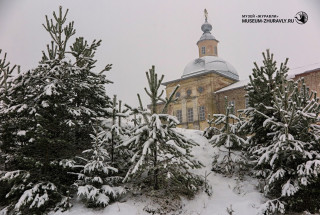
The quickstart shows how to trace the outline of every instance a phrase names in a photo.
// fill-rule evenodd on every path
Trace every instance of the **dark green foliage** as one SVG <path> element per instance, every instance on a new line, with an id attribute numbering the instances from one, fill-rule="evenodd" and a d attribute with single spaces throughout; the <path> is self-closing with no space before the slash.
<path id="1" fill-rule="evenodd" d="M 287 204 L 287 211 L 302 212 L 306 210 L 307 210 L 311 213 L 315 214 L 315 213 L 319 212 L 320 208 L 320 203 L 319 205 L 320 199 L 320 181 L 318 178 L 313 184 L 312 186 L 304 187 L 303 187 L 297 192 L 295 196 L 289 197 L 284 198 L 284 200 Z"/>
<path id="2" fill-rule="evenodd" d="M 249 97 L 249 107 L 244 112 L 247 118 L 247 120 L 244 126 L 243 125 L 243 129 L 247 136 L 249 136 L 247 149 L 249 158 L 253 161 L 259 159 L 252 152 L 263 146 L 269 145 L 273 137 L 267 134 L 271 132 L 270 127 L 264 127 L 263 122 L 265 121 L 265 117 L 257 113 L 259 112 L 265 114 L 266 116 L 273 117 L 277 119 L 280 117 L 275 112 L 269 109 L 266 109 L 266 106 L 271 106 L 273 101 L 273 92 L 278 85 L 286 84 L 287 80 L 286 80 L 288 69 L 287 65 L 288 59 L 286 59 L 285 63 L 281 63 L 280 68 L 277 68 L 277 63 L 274 59 L 273 54 L 270 54 L 269 50 L 267 50 L 266 53 L 262 53 L 263 57 L 263 64 L 260 68 L 255 61 L 255 67 L 253 71 L 252 75 L 249 76 L 250 82 L 246 88 L 247 94 L 248 99 Z M 259 168 L 255 167 L 258 172 L 260 169 L 268 168 L 267 166 L 260 166 Z M 261 175 L 262 179 L 265 176 Z"/>
<path id="3" fill-rule="evenodd" d="M 7 53 L 5 53 L 3 58 L 0 58 L 0 109 L 3 101 L 4 102 L 5 102 L 7 98 L 7 93 L 8 89 L 11 87 L 12 75 L 16 72 L 18 75 L 20 72 L 20 66 L 15 65 L 11 67 L 10 64 L 10 62 L 7 62 L 6 56 L 7 58 Z M 2 51 L 0 48 L 0 55 Z"/>
<path id="4" fill-rule="evenodd" d="M 244 112 L 247 114 L 248 120 L 246 127 L 248 134 L 253 136 L 250 138 L 248 151 L 254 165 L 254 173 L 264 184 L 263 190 L 266 196 L 273 200 L 266 202 L 263 207 L 266 214 L 272 214 L 283 213 L 287 210 L 302 211 L 307 210 L 312 211 L 316 211 L 319 206 L 315 201 L 308 201 L 308 204 L 302 203 L 309 199 L 308 192 L 315 196 L 320 194 L 319 183 L 320 152 L 319 135 L 320 134 L 319 117 L 320 110 L 319 101 L 315 94 L 308 89 L 302 80 L 297 81 L 287 80 L 287 60 L 277 70 L 276 63 L 273 59 L 273 55 L 267 50 L 267 55 L 263 54 L 264 58 L 264 64 L 261 68 L 256 67 L 253 71 L 253 77 L 250 77 L 250 83 L 246 89 L 248 94 L 250 107 Z"/>
<path id="5" fill-rule="evenodd" d="M 109 154 L 105 148 L 106 144 L 105 145 L 104 139 L 102 133 L 94 129 L 94 134 L 91 135 L 92 141 L 92 146 L 90 149 L 83 151 L 82 155 L 76 158 L 80 161 L 76 163 L 73 161 L 65 161 L 63 165 L 68 166 L 80 171 L 72 173 L 78 176 L 78 178 L 74 184 L 77 190 L 77 194 L 85 203 L 89 207 L 105 207 L 118 198 L 125 192 L 124 188 L 117 186 L 122 178 L 114 174 L 118 172 L 118 170 L 111 166 L 110 158 Z"/>
<path id="6" fill-rule="evenodd" d="M 284 63 L 281 63 L 279 70 L 277 67 L 277 63 L 273 58 L 273 54 L 270 54 L 269 50 L 267 50 L 266 53 L 262 53 L 263 57 L 263 64 L 260 68 L 256 63 L 254 63 L 255 67 L 253 71 L 252 75 L 249 76 L 250 82 L 246 88 L 248 99 L 249 97 L 249 107 L 245 112 L 249 119 L 247 129 L 247 134 L 251 136 L 249 143 L 253 146 L 257 146 L 262 143 L 266 144 L 266 143 L 270 142 L 271 137 L 266 134 L 270 132 L 269 129 L 262 126 L 265 118 L 258 114 L 252 110 L 256 110 L 265 114 L 270 117 L 273 116 L 273 112 L 265 108 L 265 106 L 271 106 L 273 98 L 272 97 L 272 93 L 278 85 L 286 84 L 286 80 L 288 69 L 287 65 L 288 59 L 286 59 Z"/>
<path id="7" fill-rule="evenodd" d="M 320 130 L 320 126 L 315 123 L 320 121 L 318 117 L 320 110 L 320 106 L 316 94 L 310 93 L 302 80 L 296 82 L 288 81 L 287 85 L 281 85 L 277 87 L 273 93 L 273 106 L 265 107 L 275 112 L 281 118 L 268 117 L 261 113 L 266 119 L 263 125 L 272 129 L 272 138 L 270 145 L 262 146 L 254 151 L 253 154 L 259 157 L 256 164 L 256 168 L 259 169 L 258 176 L 263 175 L 266 183 L 264 187 L 264 192 L 272 198 L 277 198 L 277 201 L 284 203 L 286 209 L 303 210 L 316 210 L 318 205 L 307 204 L 303 205 L 300 203 L 305 200 L 307 191 L 320 194 L 320 189 L 316 186 L 319 184 L 320 152 L 320 143 L 319 139 Z"/>
<path id="8" fill-rule="evenodd" d="M 42 59 L 38 67 L 18 76 L 7 89 L 8 101 L 5 108 L 1 112 L 1 125 L 0 138 L 2 142 L 0 146 L 2 151 L 11 156 L 7 161 L 6 170 L 9 175 L 17 170 L 21 171 L 30 176 L 25 180 L 19 181 L 13 178 L 2 177 L 1 182 L 7 182 L 13 189 L 18 183 L 22 184 L 13 195 L 9 195 L 7 199 L 10 203 L 9 208 L 16 213 L 20 212 L 27 213 L 39 213 L 55 206 L 62 207 L 69 207 L 69 187 L 76 178 L 67 174 L 68 170 L 58 164 L 63 159 L 72 158 L 91 146 L 91 140 L 89 134 L 93 132 L 92 125 L 99 125 L 109 114 L 107 109 L 110 105 L 110 100 L 105 91 L 104 85 L 110 83 L 102 73 L 110 69 L 112 65 L 108 65 L 98 74 L 91 71 L 97 61 L 93 59 L 95 52 L 101 41 L 93 41 L 90 46 L 83 38 L 77 38 L 68 53 L 67 48 L 68 40 L 76 33 L 72 23 L 66 24 L 67 9 L 65 14 L 60 7 L 58 16 L 53 12 L 54 20 L 50 20 L 46 17 L 47 22 L 44 26 L 53 40 L 51 46 L 47 46 L 47 53 L 43 53 Z M 15 206 L 29 189 L 34 189 L 38 193 L 48 193 L 48 198 L 41 207 L 31 207 L 37 200 L 36 195 L 32 201 L 25 202 L 19 207 Z M 76 58 L 71 62 L 70 57 Z M 50 190 L 45 191 L 49 185 Z"/>
<path id="9" fill-rule="evenodd" d="M 58 17 L 54 11 L 53 14 L 54 20 L 50 19 L 50 21 L 46 15 L 46 24 L 43 24 L 43 26 L 50 35 L 52 40 L 51 45 L 51 49 L 48 44 L 47 47 L 48 55 L 46 55 L 43 51 L 43 56 L 42 61 L 53 60 L 57 58 L 61 60 L 65 57 L 66 49 L 68 42 L 68 41 L 76 32 L 76 30 L 72 27 L 74 26 L 74 22 L 73 21 L 69 23 L 65 26 L 66 19 L 68 12 L 68 8 L 64 14 L 63 15 L 62 7 L 60 7 L 59 10 L 59 15 Z M 78 49 L 78 46 L 74 47 Z"/>
<path id="10" fill-rule="evenodd" d="M 147 71 L 146 74 L 149 86 L 149 90 L 146 88 L 144 88 L 146 93 L 150 97 L 151 101 L 151 105 L 152 109 L 151 108 L 152 114 L 155 113 L 156 113 L 156 107 L 157 101 L 161 100 L 161 96 L 162 96 L 164 91 L 162 90 L 159 95 L 158 91 L 164 77 L 164 75 L 163 74 L 159 80 L 158 79 L 157 75 L 155 72 L 155 68 L 153 65 L 151 69 L 149 69 L 149 74 Z"/>

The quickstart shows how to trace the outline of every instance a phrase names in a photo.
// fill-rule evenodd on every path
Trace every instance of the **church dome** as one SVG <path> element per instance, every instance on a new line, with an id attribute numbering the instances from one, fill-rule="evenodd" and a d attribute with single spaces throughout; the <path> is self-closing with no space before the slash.
<path id="1" fill-rule="evenodd" d="M 212 35 L 210 31 L 212 30 L 212 26 L 211 24 L 207 22 L 207 21 L 206 19 L 205 23 L 202 24 L 201 29 L 203 32 L 202 36 L 201 37 L 198 41 L 197 44 L 202 41 L 207 40 L 215 40 L 217 41 L 215 37 Z"/>
<path id="2" fill-rule="evenodd" d="M 236 70 L 232 65 L 221 58 L 216 56 L 204 56 L 196 59 L 187 64 L 185 68 L 183 73 L 182 78 L 184 78 L 192 76 L 204 74 L 210 72 L 211 72 L 230 78 L 234 80 L 239 80 L 239 76 Z"/>
<path id="3" fill-rule="evenodd" d="M 202 24 L 201 29 L 204 33 L 210 32 L 212 29 L 212 25 L 206 21 L 204 22 L 206 23 Z"/>

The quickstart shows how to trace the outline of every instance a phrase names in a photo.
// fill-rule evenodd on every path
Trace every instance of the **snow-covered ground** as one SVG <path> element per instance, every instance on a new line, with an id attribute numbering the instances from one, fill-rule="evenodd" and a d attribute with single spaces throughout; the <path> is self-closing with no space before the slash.
<path id="1" fill-rule="evenodd" d="M 259 206 L 267 200 L 258 191 L 255 187 L 257 181 L 250 178 L 241 182 L 235 178 L 227 178 L 211 171 L 212 156 L 217 150 L 209 144 L 207 139 L 202 136 L 202 132 L 193 130 L 180 129 L 188 138 L 192 139 L 200 145 L 193 148 L 193 154 L 205 167 L 194 171 L 196 173 L 203 176 L 211 172 L 207 179 L 212 188 L 213 193 L 210 197 L 204 192 L 197 194 L 193 200 L 182 199 L 182 208 L 175 212 L 170 213 L 168 214 L 198 215 L 228 215 L 227 208 L 234 210 L 233 215 L 257 215 Z M 63 213 L 60 212 L 52 213 L 52 215 L 98 215 L 102 214 L 119 215 L 151 215 L 143 209 L 147 207 L 152 207 L 152 203 L 149 198 L 143 197 L 130 197 L 127 201 L 114 203 L 102 210 L 92 209 L 88 209 L 84 206 L 80 204 L 76 204 L 71 210 Z"/>

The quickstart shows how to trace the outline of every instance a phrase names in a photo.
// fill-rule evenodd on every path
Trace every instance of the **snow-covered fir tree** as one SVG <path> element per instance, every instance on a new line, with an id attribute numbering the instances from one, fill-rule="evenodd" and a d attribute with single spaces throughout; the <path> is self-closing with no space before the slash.
<path id="1" fill-rule="evenodd" d="M 111 136 L 106 140 L 111 143 L 111 162 L 114 163 L 115 159 L 114 157 L 116 153 L 115 152 L 115 147 L 117 147 L 122 140 L 123 142 L 125 135 L 129 135 L 128 128 L 127 130 L 128 125 L 126 124 L 122 124 L 122 118 L 126 118 L 130 115 L 126 114 L 126 113 L 129 109 L 122 110 L 122 102 L 120 99 L 117 103 L 117 100 L 116 95 L 114 95 L 112 107 L 111 123 L 110 132 Z"/>
<path id="2" fill-rule="evenodd" d="M 103 132 L 94 129 L 94 133 L 90 135 L 93 141 L 92 144 L 92 148 L 87 150 L 83 151 L 83 156 L 79 156 L 75 159 L 80 161 L 78 162 L 71 161 L 65 160 L 60 163 L 66 167 L 69 167 L 79 171 L 74 173 L 78 178 L 74 185 L 76 186 L 77 194 L 86 204 L 89 207 L 105 207 L 115 200 L 120 196 L 125 193 L 125 189 L 119 186 L 117 186 L 122 179 L 114 174 L 118 172 L 118 170 L 111 166 L 111 158 L 109 154 L 105 148 L 106 146 Z"/>
<path id="3" fill-rule="evenodd" d="M 0 134 L 2 131 L 2 122 L 6 121 L 4 117 L 3 111 L 7 108 L 7 105 L 9 101 L 8 98 L 8 90 L 11 86 L 12 81 L 13 77 L 12 78 L 13 74 L 19 74 L 20 72 L 20 66 L 15 65 L 11 66 L 9 61 L 7 61 L 7 53 L 4 53 L 3 57 L 0 58 Z M 0 147 L 0 171 L 3 170 L 5 163 L 5 156 Z M 0 146 L 3 144 L 0 138 Z M 0 48 L 0 57 L 2 52 Z M 1 193 L 0 196 L 1 198 Z"/>
<path id="4" fill-rule="evenodd" d="M 122 105 L 122 101 L 117 99 L 115 94 L 111 102 L 111 106 L 108 110 L 110 117 L 102 121 L 103 130 L 99 133 L 110 155 L 110 161 L 113 166 L 118 169 L 121 175 L 128 170 L 128 160 L 131 155 L 130 151 L 128 149 L 122 148 L 121 149 L 117 148 L 120 144 L 122 142 L 130 136 L 131 131 L 134 127 L 133 123 L 131 123 L 129 118 L 130 116 L 130 106 L 126 105 Z"/>
<path id="5" fill-rule="evenodd" d="M 124 179 L 124 182 L 129 181 L 135 185 L 142 185 L 152 187 L 156 190 L 161 189 L 171 194 L 176 193 L 191 195 L 196 191 L 203 182 L 200 178 L 190 172 L 190 168 L 199 168 L 201 164 L 194 160 L 190 152 L 192 146 L 197 144 L 190 141 L 175 129 L 178 122 L 177 118 L 163 113 L 157 114 L 156 106 L 158 101 L 161 100 L 159 90 L 163 76 L 159 80 L 153 66 L 146 74 L 148 79 L 149 89 L 144 88 L 151 100 L 151 107 L 152 113 L 151 117 L 147 112 L 143 112 L 144 122 L 137 126 L 132 135 L 129 139 L 123 142 L 121 146 L 129 148 L 133 153 L 131 160 L 132 165 Z M 162 112 L 165 112 L 170 102 L 174 101 L 173 97 L 178 87 L 176 87 L 170 97 L 164 100 L 165 104 Z M 139 96 L 140 106 L 142 111 L 143 109 Z"/>
<path id="6" fill-rule="evenodd" d="M 297 81 L 290 81 L 285 85 L 278 86 L 273 93 L 273 106 L 265 106 L 266 109 L 270 109 L 280 117 L 278 119 L 273 116 L 270 117 L 258 112 L 257 113 L 266 118 L 263 125 L 273 131 L 268 134 L 272 139 L 270 144 L 261 147 L 253 152 L 259 157 L 257 166 L 268 166 L 268 168 L 261 168 L 260 174 L 265 176 L 266 184 L 264 188 L 265 193 L 275 198 L 280 208 L 293 209 L 297 211 L 307 209 L 311 211 L 319 210 L 319 205 L 310 203 L 306 204 L 302 202 L 310 200 L 310 192 L 319 196 L 320 192 L 319 186 L 320 162 L 320 127 L 317 123 L 319 122 L 320 105 L 315 93 L 311 92 L 305 85 L 303 80 Z M 276 212 L 281 212 L 278 207 L 274 207 Z"/>
<path id="7" fill-rule="evenodd" d="M 227 97 L 225 97 L 226 113 L 224 114 L 213 114 L 214 119 L 210 120 L 217 127 L 221 127 L 217 131 L 211 138 L 209 142 L 219 149 L 218 153 L 214 156 L 215 158 L 213 164 L 213 170 L 229 175 L 236 173 L 240 174 L 240 173 L 244 168 L 246 164 L 246 160 L 240 150 L 246 146 L 246 140 L 240 136 L 240 128 L 243 124 L 243 121 L 240 116 L 238 117 L 233 114 L 234 107 L 232 105 L 228 105 Z"/>
<path id="8" fill-rule="evenodd" d="M 277 87 L 287 83 L 286 79 L 288 70 L 287 63 L 288 59 L 286 59 L 285 63 L 281 63 L 279 70 L 277 67 L 277 63 L 274 59 L 274 55 L 267 49 L 266 53 L 262 53 L 263 57 L 263 65 L 259 67 L 257 63 L 254 63 L 255 67 L 251 76 L 249 76 L 250 80 L 249 84 L 245 88 L 247 95 L 246 95 L 249 100 L 249 107 L 244 110 L 246 120 L 243 127 L 245 132 L 248 137 L 248 141 L 247 154 L 252 164 L 256 163 L 259 157 L 253 152 L 262 147 L 270 145 L 272 137 L 268 134 L 272 132 L 269 127 L 262 126 L 266 118 L 258 113 L 262 113 L 270 117 L 274 117 L 278 119 L 280 117 L 271 109 L 267 109 L 266 106 L 271 106 L 273 101 L 273 92 Z M 260 174 L 260 169 L 268 169 L 268 166 L 256 166 L 253 170 L 255 175 L 264 180 L 265 176 Z"/>
<path id="9" fill-rule="evenodd" d="M 11 86 L 12 81 L 12 77 L 14 73 L 19 74 L 20 72 L 20 66 L 15 65 L 11 66 L 10 65 L 11 63 L 7 61 L 7 53 L 4 53 L 4 55 L 1 59 L 0 57 L 0 97 L 1 105 L 0 107 L 2 107 L 4 101 L 5 102 L 7 100 L 8 92 L 8 90 Z M 2 52 L 2 49 L 0 49 L 0 56 Z"/>
<path id="10" fill-rule="evenodd" d="M 52 40 L 51 44 L 47 46 L 47 53 L 43 52 L 43 57 L 38 67 L 20 75 L 12 81 L 11 87 L 7 89 L 9 101 L 5 109 L 1 110 L 1 118 L 5 119 L 1 124 L 1 149 L 10 156 L 11 160 L 7 160 L 6 173 L 0 180 L 6 182 L 10 187 L 5 200 L 8 206 L 4 209 L 9 213 L 24 214 L 41 213 L 56 206 L 71 206 L 66 202 L 70 185 L 77 179 L 67 174 L 68 170 L 59 165 L 60 160 L 73 157 L 79 154 L 84 150 L 90 148 L 91 140 L 89 135 L 92 131 L 92 124 L 100 121 L 109 116 L 107 109 L 110 105 L 110 100 L 105 91 L 104 85 L 111 82 L 101 73 L 110 69 L 112 65 L 108 65 L 99 73 L 91 72 L 95 65 L 94 54 L 101 41 L 94 41 L 90 44 L 81 37 L 77 38 L 68 51 L 68 41 L 75 33 L 73 22 L 65 23 L 68 10 L 64 13 L 60 6 L 59 13 L 53 13 L 53 19 L 46 18 L 46 24 L 43 25 L 50 35 Z"/>
<path id="11" fill-rule="evenodd" d="M 247 115 L 248 119 L 246 126 L 249 136 L 249 153 L 250 157 L 255 164 L 254 169 L 255 174 L 264 184 L 264 191 L 266 195 L 273 199 L 264 204 L 263 212 L 268 214 L 284 213 L 285 209 L 294 210 L 298 211 L 307 209 L 313 211 L 318 208 L 319 180 L 317 176 L 319 169 L 317 162 L 319 158 L 319 127 L 316 123 L 318 122 L 319 105 L 315 97 L 304 84 L 302 80 L 298 82 L 288 81 L 287 77 L 288 67 L 286 66 L 288 59 L 277 68 L 273 55 L 267 49 L 267 54 L 263 54 L 264 59 L 263 63 L 264 65 L 259 68 L 255 62 L 256 67 L 253 71 L 253 77 L 250 76 L 250 83 L 246 89 L 248 94 L 249 102 L 250 107 L 245 111 Z"/>
<path id="12" fill-rule="evenodd" d="M 281 63 L 279 70 L 277 67 L 277 63 L 274 59 L 274 56 L 267 49 L 266 53 L 262 53 L 263 57 L 263 65 L 259 67 L 256 62 L 254 63 L 255 67 L 252 74 L 253 75 L 249 75 L 250 81 L 246 87 L 247 97 L 249 100 L 249 107 L 245 111 L 248 120 L 245 127 L 247 135 L 250 136 L 249 141 L 250 146 L 249 149 L 255 148 L 259 148 L 261 144 L 265 145 L 271 141 L 271 137 L 267 134 L 271 131 L 263 125 L 265 118 L 258 114 L 257 114 L 256 110 L 268 116 L 272 116 L 277 117 L 272 110 L 266 109 L 265 106 L 271 106 L 273 98 L 272 94 L 276 87 L 286 83 L 286 78 L 284 79 L 281 77 L 283 76 L 287 77 L 288 67 L 286 66 L 288 59 L 286 59 L 284 63 Z"/>

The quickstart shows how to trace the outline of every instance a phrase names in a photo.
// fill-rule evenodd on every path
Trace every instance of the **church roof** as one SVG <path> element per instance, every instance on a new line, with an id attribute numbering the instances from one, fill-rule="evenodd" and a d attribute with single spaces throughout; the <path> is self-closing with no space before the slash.
<path id="1" fill-rule="evenodd" d="M 219 57 L 215 56 L 204 56 L 196 59 L 187 64 L 184 70 L 183 74 L 181 78 L 184 78 L 193 76 L 198 75 L 209 72 L 213 72 L 232 79 L 235 80 L 239 80 L 239 76 L 236 70 L 231 64 Z"/>
<path id="2" fill-rule="evenodd" d="M 230 90 L 232 90 L 244 87 L 251 81 L 248 79 L 245 80 L 242 80 L 232 84 L 217 91 L 214 93 L 219 93 L 224 92 Z"/>
<path id="3" fill-rule="evenodd" d="M 214 40 L 219 41 L 217 40 L 216 39 L 210 32 L 208 33 L 206 33 L 202 34 L 202 35 L 197 43 L 197 45 L 200 41 L 207 40 Z"/>

